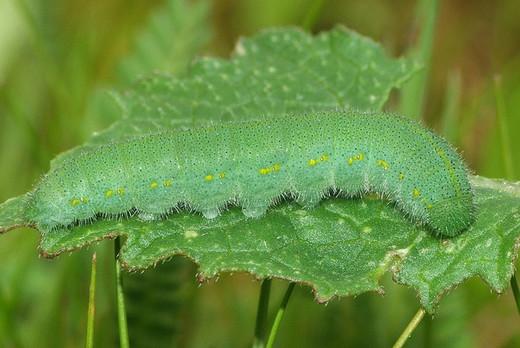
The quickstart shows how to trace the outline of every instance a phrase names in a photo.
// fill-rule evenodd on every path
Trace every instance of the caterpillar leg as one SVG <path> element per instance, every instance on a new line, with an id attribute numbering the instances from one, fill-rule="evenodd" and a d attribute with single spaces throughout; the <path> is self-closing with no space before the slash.
<path id="1" fill-rule="evenodd" d="M 316 207 L 322 199 L 323 195 L 321 194 L 312 193 L 310 194 L 301 194 L 296 198 L 296 202 L 300 205 L 304 207 L 306 209 L 311 209 Z"/>
<path id="2" fill-rule="evenodd" d="M 152 221 L 156 221 L 162 219 L 162 214 L 145 212 L 140 212 L 138 215 L 138 219 L 139 219 L 146 222 Z"/>
<path id="3" fill-rule="evenodd" d="M 245 216 L 251 218 L 258 218 L 264 215 L 265 215 L 266 212 L 268 208 L 268 205 L 257 205 L 253 206 L 246 206 L 242 208 L 242 211 Z"/>
<path id="4" fill-rule="evenodd" d="M 202 215 L 207 219 L 213 219 L 219 216 L 220 214 L 219 209 L 217 208 L 212 208 L 214 209 L 210 209 L 204 210 L 202 211 Z"/>

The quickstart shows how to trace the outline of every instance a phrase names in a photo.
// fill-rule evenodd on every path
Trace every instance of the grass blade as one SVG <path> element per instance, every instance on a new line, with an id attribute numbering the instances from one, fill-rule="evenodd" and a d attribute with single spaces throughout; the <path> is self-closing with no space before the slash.
<path id="1" fill-rule="evenodd" d="M 503 92 L 502 85 L 502 81 L 500 76 L 495 76 L 494 81 L 495 93 L 496 109 L 496 113 L 499 129 L 499 136 L 500 140 L 502 157 L 504 165 L 505 175 L 508 180 L 513 180 L 515 176 L 512 157 L 512 153 L 510 144 L 510 140 L 508 132 L 508 123 L 507 114 Z"/>
<path id="2" fill-rule="evenodd" d="M 117 306 L 118 322 L 119 332 L 120 348 L 129 348 L 129 343 L 127 322 L 126 315 L 124 296 L 122 280 L 121 271 L 121 267 L 119 262 L 120 244 L 120 237 L 117 237 L 114 243 L 114 249 L 116 285 L 116 298 Z"/>
<path id="3" fill-rule="evenodd" d="M 261 348 L 265 347 L 265 341 L 268 311 L 269 300 L 272 280 L 270 279 L 264 279 L 262 283 L 261 288 L 258 306 L 256 320 L 254 340 L 253 344 L 253 348 Z"/>
<path id="4" fill-rule="evenodd" d="M 511 180 L 515 178 L 510 140 L 508 132 L 508 122 L 504 96 L 502 86 L 502 81 L 500 76 L 495 76 L 494 81 L 494 87 L 496 106 L 496 114 L 499 127 L 499 134 L 502 157 L 504 165 L 504 170 L 507 178 Z M 511 286 L 517 309 L 517 310 L 520 315 L 520 292 L 516 278 L 516 274 L 513 274 L 510 281 Z"/>
<path id="5" fill-rule="evenodd" d="M 515 301 L 518 313 L 520 314 L 520 292 L 516 278 L 516 274 L 513 274 L 512 278 L 511 278 L 510 282 L 512 289 L 513 294 Z"/>
<path id="6" fill-rule="evenodd" d="M 89 299 L 88 310 L 87 325 L 86 344 L 86 348 L 93 348 L 94 332 L 95 305 L 96 278 L 96 266 L 97 262 L 96 257 L 96 253 L 94 253 L 92 257 L 92 263 L 91 276 L 89 290 Z"/>
<path id="7" fill-rule="evenodd" d="M 402 333 L 396 342 L 393 346 L 393 348 L 399 348 L 403 347 L 406 342 L 423 318 L 425 313 L 424 309 L 420 308 Z"/>
<path id="8" fill-rule="evenodd" d="M 420 0 L 418 5 L 415 19 L 416 23 L 424 23 L 421 28 L 420 36 L 416 45 L 409 53 L 410 57 L 415 59 L 424 65 L 424 69 L 413 77 L 409 82 L 404 85 L 401 96 L 401 110 L 405 116 L 417 119 L 421 119 L 423 115 L 424 102 L 430 69 L 436 23 L 438 8 L 438 0 Z"/>
<path id="9" fill-rule="evenodd" d="M 306 13 L 302 23 L 302 26 L 304 29 L 309 31 L 312 30 L 318 20 L 323 9 L 326 3 L 326 0 L 314 0 L 309 7 L 309 9 Z"/>
<path id="10" fill-rule="evenodd" d="M 284 315 L 288 302 L 292 294 L 295 284 L 294 282 L 289 284 L 283 299 L 278 310 L 273 324 L 269 335 L 266 347 L 268 348 L 272 348 L 282 319 Z"/>
<path id="11" fill-rule="evenodd" d="M 442 116 L 442 133 L 446 139 L 452 143 L 456 144 L 460 133 L 459 120 L 458 116 L 459 116 L 460 103 L 462 79 L 459 70 L 449 74 L 444 99 L 444 104 Z"/>

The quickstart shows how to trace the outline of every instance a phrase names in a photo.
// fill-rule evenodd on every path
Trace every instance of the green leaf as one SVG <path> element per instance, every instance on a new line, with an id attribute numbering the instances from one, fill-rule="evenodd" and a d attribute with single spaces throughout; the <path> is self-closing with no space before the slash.
<path id="1" fill-rule="evenodd" d="M 42 231 L 40 254 L 50 257 L 88 245 L 102 239 L 124 236 L 126 240 L 121 256 L 124 267 L 130 270 L 147 268 L 175 255 L 186 255 L 199 265 L 201 279 L 212 277 L 221 272 L 247 271 L 258 277 L 277 277 L 307 284 L 314 289 L 318 301 L 326 301 L 333 297 L 359 294 L 368 291 L 382 291 L 378 281 L 385 272 L 392 272 L 396 281 L 414 287 L 418 292 L 422 305 L 431 312 L 443 293 L 468 277 L 479 275 L 497 292 L 504 290 L 513 271 L 512 262 L 516 255 L 516 246 L 520 232 L 520 184 L 475 177 L 473 181 L 478 205 L 478 220 L 467 232 L 454 239 L 440 240 L 410 222 L 388 203 L 371 197 L 357 200 L 336 198 L 323 201 L 316 209 L 305 210 L 293 203 L 286 202 L 275 207 L 262 219 L 248 219 L 235 207 L 215 220 L 206 220 L 197 214 L 179 213 L 157 222 L 144 222 L 137 219 L 100 220 L 92 224 L 55 231 Z M 279 29 L 266 31 L 253 38 L 241 41 L 232 60 L 204 59 L 194 64 L 186 77 L 181 79 L 166 75 L 157 75 L 143 80 L 133 89 L 118 97 L 123 113 L 122 119 L 106 130 L 93 137 L 86 145 L 68 152 L 64 156 L 74 156 L 85 148 L 148 133 L 211 121 L 255 117 L 293 111 L 298 112 L 337 107 L 381 108 L 392 87 L 398 86 L 418 68 L 409 61 L 388 58 L 379 46 L 369 40 L 342 28 L 312 37 L 296 29 Z M 22 224 L 26 195 L 0 205 L 0 231 Z"/>
<path id="2" fill-rule="evenodd" d="M 145 134 L 193 126 L 217 121 L 253 118 L 276 115 L 289 112 L 311 112 L 315 110 L 343 108 L 372 109 L 377 110 L 382 108 L 392 88 L 399 87 L 421 68 L 418 64 L 405 58 L 395 59 L 388 57 L 381 46 L 371 40 L 343 27 L 339 27 L 314 37 L 296 28 L 268 29 L 251 38 L 239 40 L 230 60 L 214 58 L 201 58 L 190 67 L 186 78 L 178 78 L 166 73 L 156 74 L 142 79 L 131 89 L 120 94 L 113 94 L 121 111 L 121 119 L 105 130 L 95 134 L 83 145 L 58 155 L 51 163 L 51 168 L 55 167 L 65 158 L 98 145 L 120 141 Z"/>
<path id="3" fill-rule="evenodd" d="M 431 238 L 424 238 L 417 243 L 415 248 L 409 252 L 396 275 L 396 280 L 400 283 L 412 286 L 420 293 L 421 302 L 427 310 L 432 310 L 432 305 L 438 302 L 442 294 L 467 278 L 474 276 L 479 276 L 495 291 L 500 293 L 509 286 L 509 281 L 514 271 L 514 265 L 520 241 L 520 182 L 513 183 L 505 181 L 474 177 L 472 183 L 476 190 L 478 213 L 477 220 L 470 229 L 457 238 L 449 240 L 438 240 Z"/>
<path id="4" fill-rule="evenodd" d="M 477 220 L 471 228 L 457 238 L 442 240 L 432 237 L 431 233 L 410 223 L 392 206 L 378 199 L 365 198 L 361 200 L 331 199 L 323 201 L 317 209 L 305 210 L 293 203 L 285 203 L 273 208 L 266 219 L 246 219 L 239 209 L 232 209 L 215 220 L 207 220 L 198 215 L 185 213 L 174 214 L 167 219 L 156 223 L 143 222 L 136 219 L 117 221 L 99 221 L 94 224 L 73 229 L 49 232 L 42 235 L 41 253 L 49 257 L 79 248 L 101 239 L 123 235 L 128 238 L 122 250 L 122 265 L 131 270 L 143 269 L 176 255 L 186 255 L 200 266 L 200 278 L 211 278 L 222 272 L 247 271 L 258 277 L 276 277 L 307 284 L 314 288 L 317 301 L 326 301 L 335 296 L 355 295 L 368 291 L 382 291 L 378 283 L 385 272 L 392 272 L 396 281 L 416 288 L 422 304 L 428 311 L 432 311 L 443 293 L 469 277 L 480 276 L 498 293 L 506 289 L 513 270 L 512 262 L 516 256 L 517 244 L 520 240 L 520 184 L 475 177 L 473 181 L 479 209 Z"/>
<path id="5" fill-rule="evenodd" d="M 0 234 L 2 233 L 18 227 L 27 226 L 28 222 L 26 220 L 24 215 L 29 196 L 28 194 L 9 199 L 0 205 Z"/>
<path id="6" fill-rule="evenodd" d="M 99 144 L 155 132 L 212 121 L 254 118 L 291 112 L 309 112 L 317 110 L 353 107 L 360 109 L 381 109 L 392 88 L 398 87 L 419 69 L 418 65 L 404 58 L 396 59 L 388 57 L 380 46 L 369 39 L 342 27 L 313 37 L 298 29 L 268 29 L 249 39 L 241 39 L 237 45 L 231 59 L 203 58 L 195 62 L 190 68 L 189 76 L 180 79 L 168 74 L 157 74 L 143 79 L 131 90 L 117 96 L 122 112 L 122 119 L 109 128 L 93 137 L 88 144 Z"/>

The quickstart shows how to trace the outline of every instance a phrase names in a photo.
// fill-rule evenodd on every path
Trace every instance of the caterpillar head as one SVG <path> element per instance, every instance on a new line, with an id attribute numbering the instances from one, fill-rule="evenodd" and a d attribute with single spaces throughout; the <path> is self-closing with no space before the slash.
<path id="1" fill-rule="evenodd" d="M 73 223 L 78 215 L 74 208 L 81 203 L 81 198 L 73 198 L 69 189 L 64 187 L 62 178 L 54 173 L 50 173 L 43 178 L 31 195 L 31 203 L 28 210 L 28 216 L 37 227 L 46 230 L 51 230 L 61 226 L 66 226 Z"/>
<path id="2" fill-rule="evenodd" d="M 433 228 L 435 232 L 444 237 L 454 237 L 458 235 L 468 228 L 473 222 L 475 218 L 475 206 L 473 200 L 473 194 L 470 192 L 460 196 L 454 196 L 434 202 L 429 210 L 428 215 L 429 225 Z"/>

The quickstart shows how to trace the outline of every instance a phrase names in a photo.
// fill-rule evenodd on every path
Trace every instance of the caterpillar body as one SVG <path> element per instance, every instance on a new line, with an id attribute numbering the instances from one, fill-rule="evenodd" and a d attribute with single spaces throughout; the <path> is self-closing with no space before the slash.
<path id="1" fill-rule="evenodd" d="M 374 192 L 386 197 L 414 221 L 427 225 L 436 233 L 445 236 L 455 236 L 471 224 L 474 214 L 473 194 L 465 165 L 456 151 L 443 139 L 415 122 L 395 115 L 349 111 L 333 111 L 227 123 L 206 127 L 148 135 L 125 142 L 101 146 L 66 160 L 46 175 L 33 190 L 27 215 L 36 226 L 47 229 L 88 221 L 99 215 L 121 215 L 135 210 L 144 216 L 161 217 L 181 206 L 187 206 L 209 218 L 214 218 L 230 203 L 239 205 L 247 217 L 260 217 L 279 196 L 288 194 L 305 207 L 313 207 L 332 189 L 349 197 Z"/>

